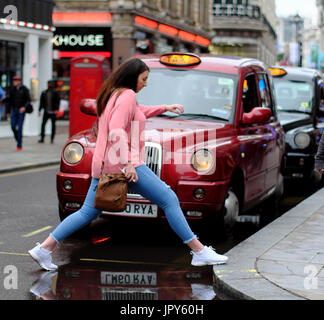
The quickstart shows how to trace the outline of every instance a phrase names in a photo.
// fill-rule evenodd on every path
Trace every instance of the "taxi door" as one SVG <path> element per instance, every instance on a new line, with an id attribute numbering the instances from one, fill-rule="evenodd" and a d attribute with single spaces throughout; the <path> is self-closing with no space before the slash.
<path id="1" fill-rule="evenodd" d="M 279 172 L 280 172 L 281 154 L 281 150 L 280 145 L 284 143 L 283 138 L 284 133 L 276 116 L 276 112 L 274 106 L 274 101 L 271 94 L 271 86 L 268 75 L 264 72 L 258 72 L 258 87 L 261 100 L 261 107 L 270 108 L 272 111 L 273 116 L 270 119 L 269 123 L 265 124 L 264 128 L 265 134 L 263 142 L 264 154 L 265 180 L 265 186 L 266 190 L 269 190 L 277 185 Z"/>
<path id="2" fill-rule="evenodd" d="M 238 138 L 241 144 L 238 156 L 240 165 L 244 172 L 246 181 L 245 194 L 245 203 L 250 204 L 257 200 L 261 196 L 264 194 L 265 186 L 265 176 L 266 170 L 264 161 L 265 145 L 264 145 L 266 133 L 264 124 L 255 123 L 249 124 L 243 124 L 240 122 L 239 127 L 239 133 Z M 260 98 L 257 85 L 257 74 L 253 71 L 246 75 L 241 83 L 243 87 L 240 91 L 242 93 L 240 101 L 241 99 L 241 107 L 242 111 L 240 120 L 243 118 L 243 113 L 249 113 L 254 107 L 260 107 Z"/>

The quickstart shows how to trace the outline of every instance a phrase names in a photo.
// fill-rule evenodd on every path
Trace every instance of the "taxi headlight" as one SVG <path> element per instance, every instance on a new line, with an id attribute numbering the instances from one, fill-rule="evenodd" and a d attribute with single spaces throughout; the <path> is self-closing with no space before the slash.
<path id="1" fill-rule="evenodd" d="M 81 144 L 73 142 L 66 146 L 63 152 L 63 157 L 66 162 L 70 164 L 76 164 L 82 160 L 84 154 L 84 150 Z"/>
<path id="2" fill-rule="evenodd" d="M 203 172 L 209 171 L 212 167 L 214 160 L 214 158 L 211 152 L 205 149 L 203 149 L 196 151 L 193 155 L 191 161 L 192 165 L 196 171 Z"/>
<path id="3" fill-rule="evenodd" d="M 297 147 L 301 149 L 304 149 L 308 147 L 311 141 L 309 134 L 301 132 L 301 133 L 296 134 L 294 140 Z"/>

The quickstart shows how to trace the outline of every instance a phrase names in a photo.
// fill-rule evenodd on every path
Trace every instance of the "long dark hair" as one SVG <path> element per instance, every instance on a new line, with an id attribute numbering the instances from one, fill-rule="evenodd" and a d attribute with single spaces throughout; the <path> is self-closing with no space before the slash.
<path id="1" fill-rule="evenodd" d="M 100 116 L 104 110 L 110 97 L 114 90 L 122 88 L 126 88 L 131 89 L 136 92 L 138 78 L 140 74 L 146 71 L 149 71 L 149 67 L 140 59 L 136 58 L 130 58 L 120 65 L 116 70 L 112 72 L 108 78 L 103 84 L 96 99 L 97 107 L 97 115 Z"/>

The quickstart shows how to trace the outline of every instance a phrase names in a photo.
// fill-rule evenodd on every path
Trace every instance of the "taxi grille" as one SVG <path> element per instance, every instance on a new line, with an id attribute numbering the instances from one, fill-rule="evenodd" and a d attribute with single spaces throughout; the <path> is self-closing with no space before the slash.
<path id="1" fill-rule="evenodd" d="M 102 300 L 154 300 L 158 300 L 158 293 L 156 290 L 146 289 L 118 289 L 102 288 Z"/>
<path id="2" fill-rule="evenodd" d="M 162 148 L 160 144 L 151 142 L 145 142 L 145 163 L 149 169 L 150 168 L 160 179 L 161 174 L 162 162 Z M 128 192 L 127 197 L 131 199 L 144 199 L 142 196 L 136 193 L 129 189 Z"/>

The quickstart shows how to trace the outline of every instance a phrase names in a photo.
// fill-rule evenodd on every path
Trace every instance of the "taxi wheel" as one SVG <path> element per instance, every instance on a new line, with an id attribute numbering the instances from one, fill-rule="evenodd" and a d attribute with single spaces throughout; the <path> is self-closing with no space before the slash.
<path id="1" fill-rule="evenodd" d="M 208 234 L 212 237 L 213 240 L 218 239 L 227 239 L 233 233 L 235 224 L 236 222 L 236 218 L 239 214 L 240 207 L 239 204 L 239 200 L 236 192 L 231 186 L 227 193 L 222 210 L 218 214 L 206 221 L 207 225 L 205 230 L 208 230 Z"/>
<path id="2" fill-rule="evenodd" d="M 240 211 L 240 206 L 238 197 L 232 187 L 230 187 L 227 194 L 224 205 L 224 225 L 228 228 L 233 228 Z"/>

